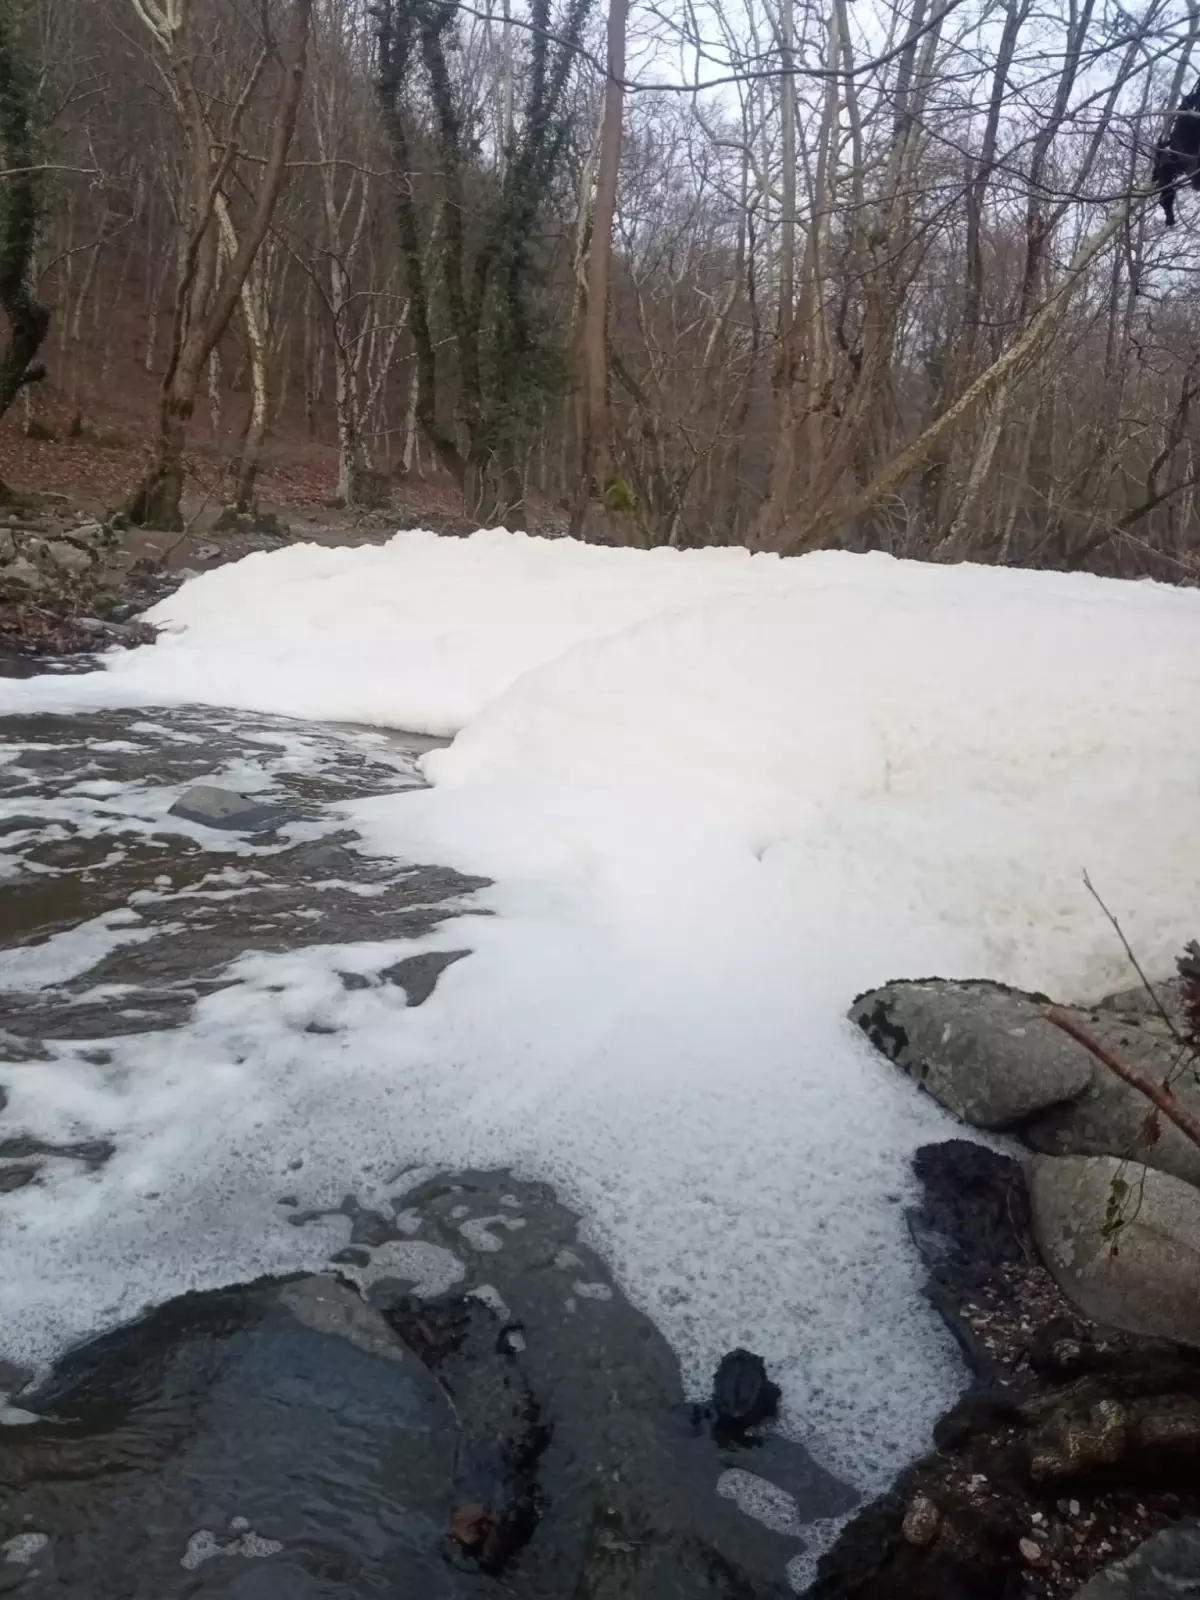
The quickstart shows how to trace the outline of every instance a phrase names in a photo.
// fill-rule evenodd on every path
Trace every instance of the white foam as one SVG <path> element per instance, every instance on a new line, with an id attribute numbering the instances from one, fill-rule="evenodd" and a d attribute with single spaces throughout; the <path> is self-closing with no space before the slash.
<path id="1" fill-rule="evenodd" d="M 247 1559 L 262 1559 L 281 1552 L 284 1547 L 280 1541 L 262 1537 L 251 1530 L 240 1531 L 247 1528 L 245 1519 L 235 1518 L 230 1526 L 235 1536 L 222 1542 L 211 1530 L 202 1529 L 190 1536 L 186 1551 L 179 1563 L 186 1571 L 195 1571 L 207 1561 L 217 1557 L 241 1557 Z"/>
<path id="2" fill-rule="evenodd" d="M 29 1532 L 15 1536 L 1 1545 L 0 1549 L 7 1561 L 20 1565 L 29 1565 L 35 1557 L 48 1547 L 50 1542 L 49 1536 L 40 1532 Z"/>
<path id="3" fill-rule="evenodd" d="M 394 1279 L 412 1285 L 412 1295 L 418 1298 L 433 1298 L 447 1293 L 465 1277 L 465 1268 L 453 1253 L 443 1247 L 420 1241 L 393 1241 L 385 1242 L 372 1250 L 369 1265 L 339 1264 L 338 1270 L 364 1290 L 382 1279 Z"/>
<path id="4" fill-rule="evenodd" d="M 613 552 L 492 533 L 461 542 L 407 535 L 378 550 L 295 549 L 252 558 L 192 582 L 158 610 L 178 630 L 156 648 L 122 656 L 106 676 L 0 686 L 0 708 L 189 699 L 459 733 L 453 747 L 425 758 L 434 789 L 359 803 L 352 812 L 375 852 L 494 876 L 473 917 L 419 946 L 475 951 L 446 971 L 428 1002 L 408 1011 L 383 989 L 346 991 L 337 975 L 367 958 L 337 946 L 241 960 L 238 986 L 202 999 L 186 1031 L 112 1042 L 113 1063 L 5 1066 L 14 1114 L 32 1127 L 66 1116 L 65 1082 L 78 1123 L 116 1138 L 119 1152 L 97 1176 L 69 1172 L 5 1198 L 4 1278 L 11 1315 L 1 1342 L 27 1361 L 151 1298 L 265 1271 L 321 1266 L 341 1241 L 334 1226 L 290 1227 L 274 1203 L 286 1187 L 307 1207 L 334 1206 L 352 1188 L 364 1204 L 403 1168 L 506 1167 L 556 1185 L 628 1291 L 674 1343 L 692 1394 L 705 1393 L 718 1357 L 737 1344 L 759 1351 L 784 1390 L 784 1425 L 868 1491 L 919 1450 L 962 1378 L 956 1353 L 926 1302 L 903 1221 L 912 1148 L 957 1128 L 871 1052 L 843 1017 L 853 994 L 890 976 L 990 976 L 1079 998 L 1124 984 L 1123 956 L 1079 877 L 1087 866 L 1152 970 L 1166 970 L 1200 903 L 1199 593 L 1146 584 L 824 554 L 789 563 L 732 552 Z M 416 946 L 370 945 L 379 966 Z"/>
<path id="5" fill-rule="evenodd" d="M 797 1502 L 792 1494 L 758 1475 L 743 1469 L 726 1469 L 718 1478 L 716 1487 L 718 1495 L 733 1501 L 744 1513 L 772 1531 L 786 1535 L 802 1535 L 804 1527 Z"/>

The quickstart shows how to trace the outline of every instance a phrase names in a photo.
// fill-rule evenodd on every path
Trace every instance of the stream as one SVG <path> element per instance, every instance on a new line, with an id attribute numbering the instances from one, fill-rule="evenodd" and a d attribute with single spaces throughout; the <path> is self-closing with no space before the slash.
<path id="1" fill-rule="evenodd" d="M 732 1444 L 686 1403 L 674 1354 L 581 1236 L 580 1220 L 544 1185 L 505 1171 L 359 1173 L 349 1158 L 339 1201 L 314 1209 L 301 1203 L 303 1157 L 264 1179 L 260 1212 L 205 1195 L 200 1230 L 209 1247 L 225 1228 L 248 1231 L 296 1241 L 295 1269 L 243 1282 L 215 1282 L 209 1267 L 185 1293 L 186 1263 L 162 1261 L 168 1294 L 152 1294 L 156 1262 L 139 1261 L 104 1319 L 74 1305 L 70 1283 L 29 1285 L 30 1236 L 53 1236 L 59 1209 L 87 1251 L 87 1213 L 113 1183 L 138 1183 L 138 1112 L 106 1121 L 136 1052 L 160 1051 L 164 1074 L 188 1070 L 174 1045 L 215 996 L 234 1006 L 255 960 L 344 945 L 346 1000 L 367 989 L 404 1014 L 429 1002 L 448 968 L 470 958 L 469 923 L 482 882 L 441 867 L 363 855 L 339 803 L 419 786 L 424 739 L 192 708 L 0 718 L 0 1285 L 0 1592 L 104 1600 L 172 1600 L 175 1596 L 306 1597 L 509 1595 L 586 1600 L 785 1596 L 810 1572 L 806 1529 L 845 1517 L 857 1498 L 796 1445 L 769 1431 Z M 170 809 L 196 783 L 251 793 L 278 817 L 253 835 L 184 820 Z M 29 1359 L 21 1307 L 47 1304 L 64 1334 L 51 1362 Z M 331 1070 L 354 1059 L 353 1010 L 335 1026 L 314 1017 L 294 1025 L 329 1040 Z M 423 946 L 391 960 L 378 953 L 395 942 Z"/>

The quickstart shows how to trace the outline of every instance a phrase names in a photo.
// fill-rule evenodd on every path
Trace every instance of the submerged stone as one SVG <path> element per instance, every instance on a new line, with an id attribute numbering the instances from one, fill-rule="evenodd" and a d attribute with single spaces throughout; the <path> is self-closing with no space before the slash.
<path id="1" fill-rule="evenodd" d="M 278 826 L 294 817 L 293 808 L 276 803 L 268 803 L 213 785 L 202 784 L 191 787 L 170 807 L 170 814 L 205 826 L 236 831 L 264 831 Z"/>

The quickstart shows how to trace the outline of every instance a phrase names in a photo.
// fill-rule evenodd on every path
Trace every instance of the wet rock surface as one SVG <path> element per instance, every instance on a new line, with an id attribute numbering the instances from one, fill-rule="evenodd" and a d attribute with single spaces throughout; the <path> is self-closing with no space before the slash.
<path id="1" fill-rule="evenodd" d="M 253 832 L 265 831 L 280 826 L 294 815 L 288 808 L 274 804 L 257 802 L 251 797 L 214 785 L 196 785 L 186 791 L 170 808 L 170 814 L 210 827 Z"/>
<path id="2" fill-rule="evenodd" d="M 1089 1321 L 1067 1300 L 1037 1255 L 1023 1167 L 1011 1158 L 966 1141 L 950 1141 L 920 1150 L 915 1164 L 924 1194 L 910 1216 L 910 1229 L 929 1271 L 928 1292 L 962 1345 L 977 1382 L 935 1429 L 936 1451 L 902 1475 L 892 1491 L 856 1516 L 821 1565 L 813 1595 L 828 1600 L 1038 1600 L 1071 1595 L 1100 1568 L 1181 1516 L 1200 1512 L 1200 1357 L 1176 1345 L 1125 1334 Z"/>
<path id="3" fill-rule="evenodd" d="M 5 1428 L 0 1456 L 0 1549 L 22 1554 L 0 1563 L 0 1585 L 87 1600 L 164 1600 L 173 1595 L 321 1596 L 509 1594 L 558 1600 L 784 1597 L 786 1563 L 802 1549 L 801 1522 L 846 1512 L 854 1498 L 796 1446 L 770 1436 L 749 1447 L 722 1446 L 689 1415 L 673 1354 L 645 1317 L 628 1305 L 551 1191 L 499 1172 L 438 1176 L 399 1191 L 371 1229 L 352 1282 L 329 1273 L 185 1296 L 69 1355 L 46 1383 L 12 1402 L 26 1418 Z M 792 1511 L 789 1532 L 756 1521 L 716 1488 L 731 1466 L 771 1486 Z M 454 1288 L 419 1298 L 413 1280 L 429 1277 L 435 1257 Z"/>
<path id="4" fill-rule="evenodd" d="M 711 1410 L 715 1435 L 736 1442 L 744 1440 L 751 1429 L 775 1417 L 779 1406 L 780 1390 L 769 1378 L 762 1358 L 741 1348 L 727 1354 L 720 1362 L 714 1379 Z"/>
<path id="5" fill-rule="evenodd" d="M 92 1039 L 147 1031 L 187 1020 L 198 998 L 233 981 L 229 963 L 249 949 L 272 953 L 332 942 L 421 936 L 458 910 L 481 882 L 441 868 L 375 861 L 352 848 L 355 836 L 331 823 L 325 804 L 420 785 L 416 757 L 431 741 L 348 730 L 314 731 L 282 719 L 190 710 L 0 718 L 0 870 L 4 870 L 5 915 L 0 933 L 0 1051 L 38 1053 L 40 1040 Z M 256 827 L 249 838 L 207 825 L 174 810 L 199 779 L 230 773 L 255 782 Z M 97 958 L 70 975 L 39 966 L 38 950 L 53 934 L 87 927 Z M 449 958 L 415 956 L 414 987 L 427 997 Z"/>

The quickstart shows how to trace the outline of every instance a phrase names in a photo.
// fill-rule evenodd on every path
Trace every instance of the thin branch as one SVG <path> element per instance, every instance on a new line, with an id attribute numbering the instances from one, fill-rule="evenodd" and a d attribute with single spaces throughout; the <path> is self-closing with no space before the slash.
<path id="1" fill-rule="evenodd" d="M 1187 1042 L 1180 1033 L 1140 964 L 1115 914 L 1111 911 L 1095 888 L 1086 870 L 1083 874 L 1083 882 L 1086 889 L 1096 902 L 1116 933 L 1130 962 L 1164 1022 L 1177 1042 L 1183 1046 Z"/>
<path id="2" fill-rule="evenodd" d="M 1200 1117 L 1181 1104 L 1167 1085 L 1161 1085 L 1124 1061 L 1096 1039 L 1071 1017 L 1058 1007 L 1050 1007 L 1045 1014 L 1047 1020 L 1077 1042 L 1110 1071 L 1140 1093 L 1180 1129 L 1191 1142 L 1200 1147 Z"/>

